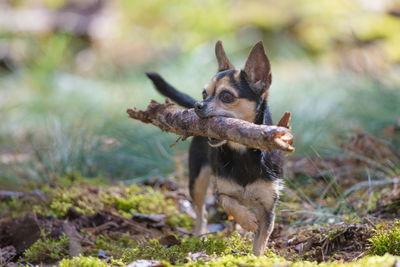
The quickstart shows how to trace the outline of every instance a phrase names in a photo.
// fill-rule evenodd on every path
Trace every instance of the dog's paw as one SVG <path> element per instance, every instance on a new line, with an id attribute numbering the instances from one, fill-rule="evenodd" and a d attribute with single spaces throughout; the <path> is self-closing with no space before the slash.
<path id="1" fill-rule="evenodd" d="M 239 221 L 238 222 L 241 226 L 243 228 L 248 231 L 252 232 L 256 232 L 258 228 L 258 223 L 257 219 L 254 214 L 250 213 Z"/>

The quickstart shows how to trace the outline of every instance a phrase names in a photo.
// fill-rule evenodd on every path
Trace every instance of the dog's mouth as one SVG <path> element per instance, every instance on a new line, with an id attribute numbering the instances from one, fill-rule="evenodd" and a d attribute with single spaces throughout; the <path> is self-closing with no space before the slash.
<path id="1" fill-rule="evenodd" d="M 202 119 L 206 119 L 214 117 L 218 117 L 233 118 L 237 118 L 232 114 L 223 112 L 215 113 L 211 113 L 203 111 L 196 109 L 194 110 L 197 116 Z"/>
<path id="2" fill-rule="evenodd" d="M 227 143 L 227 141 L 225 140 L 221 140 L 209 137 L 208 138 L 208 142 L 211 147 L 219 147 Z M 214 115 L 207 114 L 207 115 L 203 113 L 196 110 L 195 109 L 196 114 L 202 119 L 210 118 L 213 117 L 217 116 L 224 117 L 232 117 L 224 114 L 223 115 L 217 114 L 219 115 L 213 114 Z"/>
<path id="3" fill-rule="evenodd" d="M 200 111 L 196 110 L 195 111 L 196 115 L 200 118 L 203 119 L 210 118 L 214 116 L 215 115 L 212 115 L 206 114 Z"/>
<path id="4" fill-rule="evenodd" d="M 208 138 L 208 142 L 211 147 L 217 147 L 221 146 L 227 142 L 226 140 L 221 140 L 213 138 Z"/>

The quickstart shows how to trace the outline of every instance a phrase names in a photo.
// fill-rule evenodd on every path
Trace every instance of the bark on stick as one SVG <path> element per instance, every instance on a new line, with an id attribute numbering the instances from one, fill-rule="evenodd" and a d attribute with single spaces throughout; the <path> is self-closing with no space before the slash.
<path id="1" fill-rule="evenodd" d="M 164 104 L 152 100 L 146 110 L 138 110 L 134 108 L 128 108 L 127 112 L 131 118 L 155 125 L 164 131 L 171 132 L 180 135 L 185 139 L 190 136 L 202 136 L 222 140 L 226 140 L 245 145 L 252 148 L 271 151 L 272 150 L 281 150 L 289 152 L 293 152 L 295 148 L 291 146 L 294 137 L 290 133 L 289 121 L 290 119 L 290 113 L 286 112 L 281 119 L 277 126 L 271 125 L 259 125 L 238 119 L 218 116 L 204 119 L 199 118 L 193 109 L 182 109 L 174 107 L 174 103 L 169 103 L 168 101 Z"/>

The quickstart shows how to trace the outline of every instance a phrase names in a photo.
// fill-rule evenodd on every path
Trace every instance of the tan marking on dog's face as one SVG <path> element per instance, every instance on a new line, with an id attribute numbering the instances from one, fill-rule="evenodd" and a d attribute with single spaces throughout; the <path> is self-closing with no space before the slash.
<path id="1" fill-rule="evenodd" d="M 237 90 L 230 82 L 229 76 L 226 76 L 221 79 L 217 81 L 215 76 L 205 88 L 206 96 L 205 100 L 213 97 L 212 101 L 207 102 L 207 109 L 203 112 L 209 116 L 223 116 L 241 119 L 252 122 L 255 118 L 256 112 L 256 103 L 245 98 L 239 98 L 239 94 Z M 233 101 L 228 103 L 221 100 L 221 95 L 227 92 L 233 96 Z M 234 78 L 238 80 L 240 72 L 238 71 L 234 74 Z"/>
<path id="2" fill-rule="evenodd" d="M 207 98 L 213 95 L 214 95 L 216 82 L 216 77 L 213 77 L 209 83 L 205 86 L 204 91 L 206 92 L 207 96 Z"/>
<path id="3" fill-rule="evenodd" d="M 255 119 L 255 115 L 256 104 L 254 101 L 250 101 L 244 98 L 238 98 L 233 102 L 228 104 L 224 103 L 221 101 L 215 101 L 215 109 L 221 112 L 225 113 L 230 117 L 232 117 L 240 119 L 251 122 Z"/>
<path id="4" fill-rule="evenodd" d="M 267 100 L 269 95 L 269 86 L 261 96 L 263 100 L 264 99 Z"/>

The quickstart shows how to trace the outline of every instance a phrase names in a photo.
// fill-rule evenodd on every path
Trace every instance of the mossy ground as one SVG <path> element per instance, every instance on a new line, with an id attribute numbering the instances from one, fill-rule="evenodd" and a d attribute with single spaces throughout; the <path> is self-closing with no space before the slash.
<path id="1" fill-rule="evenodd" d="M 19 262 L 33 264 L 58 262 L 59 266 L 122 266 L 138 260 L 152 260 L 161 261 L 166 266 L 170 265 L 191 266 L 199 265 L 208 266 L 230 266 L 234 265 L 257 266 L 341 266 L 391 266 L 397 258 L 388 254 L 399 255 L 398 242 L 400 242 L 400 224 L 397 220 L 394 224 L 382 223 L 378 228 L 368 227 L 363 224 L 352 222 L 323 227 L 319 226 L 311 226 L 299 227 L 291 232 L 287 229 L 276 228 L 265 256 L 261 257 L 252 256 L 251 238 L 240 230 L 235 232 L 231 227 L 232 223 L 228 223 L 226 228 L 220 233 L 209 234 L 200 238 L 191 237 L 183 229 L 192 229 L 193 218 L 181 211 L 176 197 L 171 197 L 171 192 L 147 186 L 129 185 L 111 185 L 99 180 L 85 179 L 75 174 L 71 174 L 50 185 L 41 186 L 41 191 L 47 196 L 45 200 L 37 201 L 32 210 L 40 218 L 56 221 L 55 225 L 68 221 L 72 221 L 80 232 L 82 246 L 81 255 L 68 260 L 69 254 L 68 238 L 63 231 L 63 227 L 52 226 L 48 232 L 41 230 L 41 237 L 22 253 Z M 347 244 L 342 238 L 361 243 L 358 254 L 365 257 L 358 257 L 355 261 L 343 263 L 344 254 L 334 253 L 335 249 L 339 251 Z M 136 221 L 131 217 L 137 213 L 153 215 L 165 215 L 161 221 Z M 11 200 L 6 208 L 11 209 L 18 207 L 26 213 L 26 202 L 16 198 Z M 319 247 L 325 247 L 325 258 L 319 263 L 315 254 Z M 136 226 L 132 228 L 126 225 L 121 227 L 126 222 L 134 222 Z M 48 223 L 44 223 L 42 228 L 46 229 Z M 301 250 L 299 245 L 308 247 Z M 142 228 L 147 230 L 141 233 Z"/>
<path id="2" fill-rule="evenodd" d="M 400 256 L 400 221 L 396 219 L 394 223 L 391 225 L 386 224 L 382 224 L 378 225 L 376 229 L 374 229 L 374 235 L 368 240 L 371 244 L 369 251 L 370 254 L 379 255 L 383 255 L 387 253 L 394 255 Z"/>
<path id="3" fill-rule="evenodd" d="M 229 255 L 217 257 L 209 261 L 192 261 L 189 259 L 186 263 L 176 264 L 179 266 L 255 266 L 263 266 L 288 267 L 286 266 L 299 267 L 315 266 L 326 267 L 359 267 L 372 266 L 389 267 L 394 266 L 395 262 L 399 261 L 400 258 L 389 254 L 386 254 L 382 256 L 368 256 L 353 262 L 349 262 L 345 263 L 341 261 L 327 262 L 321 263 L 306 261 L 291 262 L 279 257 L 269 257 L 267 256 L 257 257 L 253 255 L 245 256 L 241 256 Z M 58 266 L 63 267 L 84 267 L 123 266 L 124 263 L 117 261 L 106 261 L 92 257 L 79 256 L 72 259 L 63 259 Z M 171 266 L 170 261 L 162 261 L 163 266 Z"/>
<path id="4" fill-rule="evenodd" d="M 64 258 L 69 257 L 68 237 L 63 233 L 60 237 L 56 239 L 49 237 L 48 234 L 42 231 L 40 239 L 33 244 L 24 252 L 21 260 L 35 264 L 35 263 L 50 262 L 56 262 L 60 259 Z"/>
<path id="5" fill-rule="evenodd" d="M 166 216 L 166 224 L 172 227 L 181 227 L 189 229 L 193 226 L 193 219 L 187 215 L 179 212 L 173 199 L 168 199 L 160 190 L 156 190 L 149 186 L 140 187 L 134 184 L 127 186 L 121 184 L 116 186 L 108 185 L 98 179 L 85 179 L 76 174 L 71 174 L 61 179 L 56 183 L 51 186 L 45 185 L 40 189 L 48 196 L 48 200 L 43 204 L 33 206 L 33 212 L 47 216 L 53 216 L 59 218 L 65 217 L 71 208 L 76 212 L 83 215 L 93 214 L 97 211 L 104 210 L 108 210 L 130 219 L 135 213 L 148 214 L 162 214 Z"/>
<path id="6" fill-rule="evenodd" d="M 216 224 L 214 232 L 198 238 L 191 236 L 194 220 L 186 188 L 166 179 L 149 181 L 145 184 L 112 184 L 101 178 L 86 178 L 76 173 L 71 173 L 48 183 L 26 185 L 26 191 L 30 193 L 8 198 L 0 203 L 0 246 L 2 254 L 0 265 L 12 262 L 24 264 L 58 264 L 62 266 L 122 266 L 138 260 L 151 260 L 159 262 L 166 266 L 174 265 L 185 266 L 332 266 L 392 266 L 400 254 L 400 222 L 394 219 L 397 215 L 397 207 L 400 197 L 400 190 L 390 190 L 386 187 L 375 186 L 370 180 L 368 184 L 363 180 L 374 170 L 392 184 L 400 172 L 399 158 L 388 149 L 383 158 L 374 158 L 375 153 L 367 153 L 382 144 L 369 135 L 362 133 L 357 135 L 357 142 L 346 145 L 346 149 L 353 152 L 344 156 L 333 158 L 316 158 L 309 163 L 300 158 L 287 163 L 286 187 L 278 206 L 276 223 L 265 256 L 255 257 L 252 253 L 252 234 L 246 233 L 231 220 L 214 200 L 210 200 L 207 207 L 209 211 L 209 222 Z M 335 173 L 329 170 L 344 166 L 352 172 Z M 360 151 L 366 151 L 365 155 L 351 156 Z M 15 248 L 15 253 L 4 254 L 3 251 L 12 251 L 11 247 Z M 72 246 L 76 247 L 77 241 L 79 246 L 73 254 Z M 382 165 L 390 161 L 390 166 Z"/>

